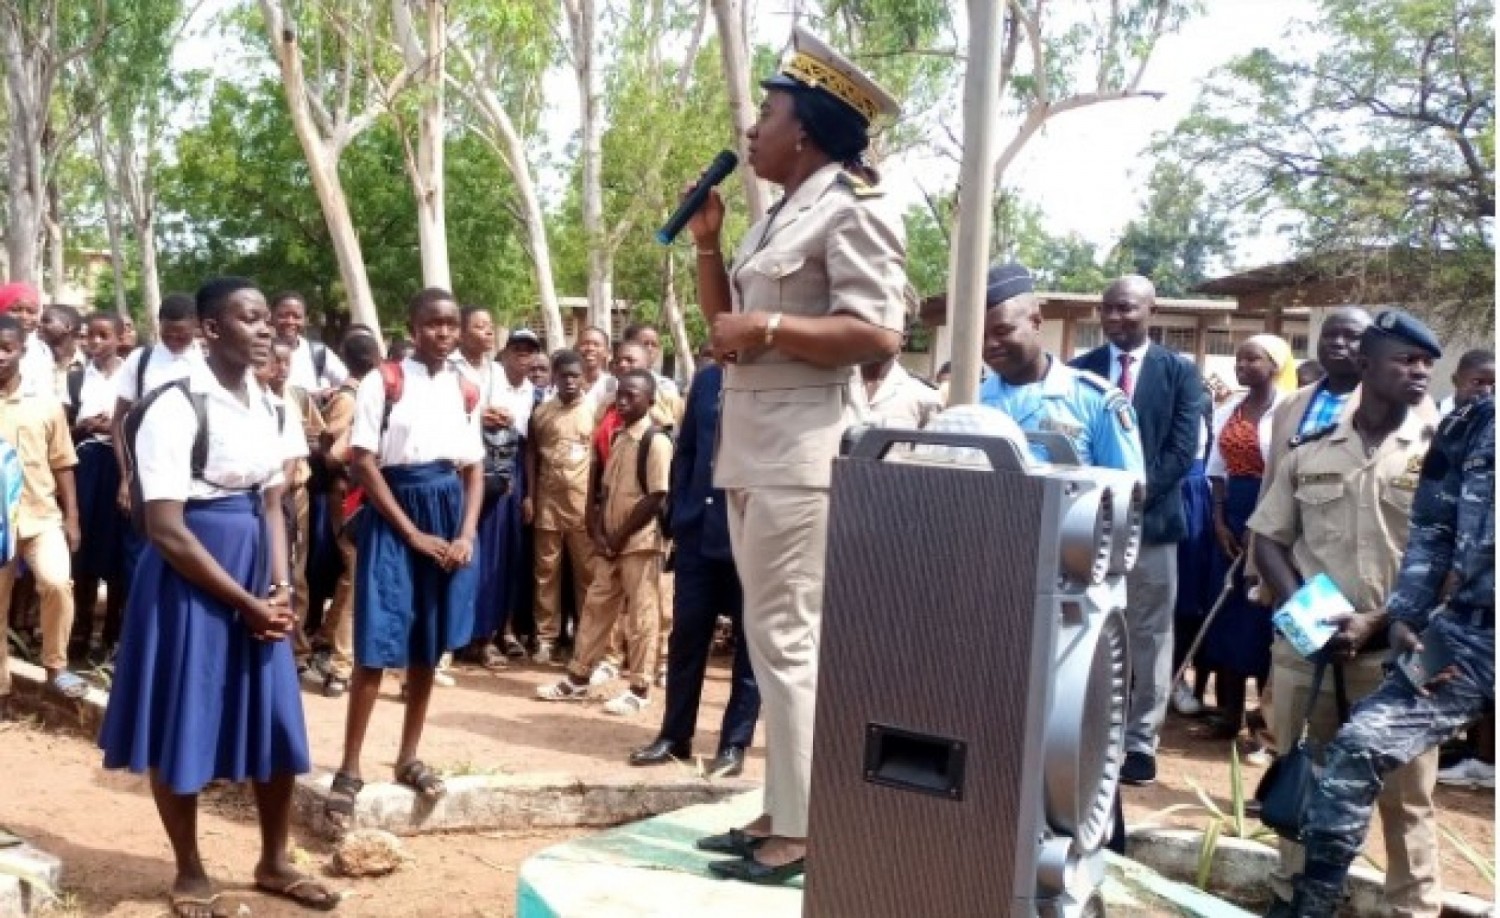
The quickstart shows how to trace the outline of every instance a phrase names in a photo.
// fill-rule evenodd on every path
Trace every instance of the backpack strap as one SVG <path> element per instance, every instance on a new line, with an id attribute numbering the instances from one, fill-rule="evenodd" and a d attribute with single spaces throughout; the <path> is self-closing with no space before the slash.
<path id="1" fill-rule="evenodd" d="M 209 423 L 207 407 L 207 394 L 192 392 L 188 385 L 188 379 L 180 380 L 180 385 L 192 406 L 196 421 L 196 430 L 191 453 L 191 462 L 192 478 L 204 481 L 209 449 Z"/>
<path id="2" fill-rule="evenodd" d="M 459 377 L 459 383 L 463 399 L 466 417 L 472 415 L 478 407 L 480 402 L 480 392 L 478 386 L 460 372 Z"/>
<path id="3" fill-rule="evenodd" d="M 404 393 L 404 370 L 400 362 L 382 362 L 379 367 L 384 389 L 385 400 L 380 431 L 382 439 L 389 426 L 390 418 L 396 403 L 400 401 Z"/>
<path id="4" fill-rule="evenodd" d="M 66 378 L 66 392 L 69 400 L 65 406 L 65 411 L 70 427 L 77 422 L 80 406 L 85 369 L 80 367 L 68 371 Z"/>
<path id="5" fill-rule="evenodd" d="M 647 429 L 643 435 L 637 457 L 637 481 L 643 496 L 651 493 L 647 482 L 650 452 L 652 444 L 657 436 L 667 436 L 666 432 L 654 424 Z"/>
<path id="6" fill-rule="evenodd" d="M 146 394 L 145 381 L 150 358 L 154 349 L 155 344 L 148 344 L 141 348 L 137 371 L 137 400 L 143 398 Z"/>
<path id="7" fill-rule="evenodd" d="M 326 371 L 328 351 L 327 346 L 322 342 L 309 340 L 312 360 L 315 371 L 315 385 L 321 386 Z"/>

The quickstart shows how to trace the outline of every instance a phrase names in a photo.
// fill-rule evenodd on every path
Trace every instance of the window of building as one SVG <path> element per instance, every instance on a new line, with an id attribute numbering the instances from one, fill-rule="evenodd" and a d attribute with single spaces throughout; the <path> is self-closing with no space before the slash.
<path id="1" fill-rule="evenodd" d="M 1197 342 L 1197 329 L 1190 327 L 1167 327 L 1162 330 L 1163 334 L 1160 342 L 1164 347 L 1184 355 L 1191 357 L 1196 354 Z"/>
<path id="2" fill-rule="evenodd" d="M 1305 331 L 1301 333 L 1293 333 L 1288 336 L 1288 342 L 1294 354 L 1308 354 L 1309 336 Z"/>
<path id="3" fill-rule="evenodd" d="M 1101 327 L 1098 322 L 1077 322 L 1074 327 L 1074 333 L 1073 350 L 1074 354 L 1079 354 L 1095 348 L 1103 344 L 1104 340 Z"/>
<path id="4" fill-rule="evenodd" d="M 1226 329 L 1210 329 L 1206 331 L 1205 344 L 1205 351 L 1207 355 L 1231 357 L 1235 355 L 1236 349 L 1236 338 L 1232 330 Z"/>

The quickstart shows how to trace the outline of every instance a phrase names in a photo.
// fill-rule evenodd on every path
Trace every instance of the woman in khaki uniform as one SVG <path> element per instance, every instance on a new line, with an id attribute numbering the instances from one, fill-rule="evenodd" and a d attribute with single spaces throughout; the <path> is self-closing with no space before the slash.
<path id="1" fill-rule="evenodd" d="M 747 234 L 731 267 L 726 268 L 719 245 L 724 205 L 715 193 L 688 225 L 696 244 L 700 304 L 712 328 L 712 347 L 726 367 L 714 485 L 727 490 L 731 542 L 744 591 L 746 640 L 763 699 L 767 752 L 764 813 L 745 828 L 699 841 L 701 848 L 740 856 L 711 866 L 720 876 L 776 885 L 802 873 L 805 850 L 831 466 L 843 432 L 865 404 L 856 366 L 893 355 L 900 349 L 905 278 L 905 239 L 899 210 L 877 187 L 878 176 L 862 162 L 871 120 L 900 113 L 894 99 L 860 71 L 805 30 L 796 30 L 793 51 L 778 74 L 762 84 L 768 91 L 749 137 L 748 165 L 762 178 L 782 186 L 784 196 Z"/>

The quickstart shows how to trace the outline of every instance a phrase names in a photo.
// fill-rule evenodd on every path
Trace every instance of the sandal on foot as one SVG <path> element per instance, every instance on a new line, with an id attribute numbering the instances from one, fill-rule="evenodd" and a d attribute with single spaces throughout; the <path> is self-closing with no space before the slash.
<path id="1" fill-rule="evenodd" d="M 68 670 L 62 670 L 47 683 L 51 689 L 69 700 L 80 700 L 86 697 L 89 689 L 88 682 L 76 674 Z"/>
<path id="2" fill-rule="evenodd" d="M 445 794 L 447 789 L 439 775 L 418 759 L 413 759 L 397 767 L 395 771 L 397 782 L 414 790 L 420 795 L 429 800 L 436 800 Z"/>
<path id="3" fill-rule="evenodd" d="M 344 832 L 351 828 L 358 795 L 364 786 L 362 780 L 344 772 L 337 772 L 334 776 L 324 810 L 324 818 L 336 831 Z"/>
<path id="4" fill-rule="evenodd" d="M 286 899 L 304 908 L 319 911 L 332 911 L 341 903 L 343 896 L 325 887 L 311 877 L 301 876 L 281 886 L 270 885 L 257 880 L 255 884 L 257 890 L 270 895 Z"/>
<path id="5" fill-rule="evenodd" d="M 498 670 L 507 669 L 509 665 L 506 655 L 492 644 L 486 644 L 480 652 L 478 662 L 485 668 L 491 670 Z"/>
<path id="6" fill-rule="evenodd" d="M 174 918 L 229 918 L 230 913 L 227 908 L 220 906 L 221 894 L 215 894 L 209 897 L 202 897 L 183 894 L 170 894 L 169 899 L 171 912 Z"/>
<path id="7" fill-rule="evenodd" d="M 332 698 L 340 698 L 347 692 L 349 685 L 349 681 L 341 677 L 330 675 L 324 680 L 323 687 L 323 693 L 325 697 Z"/>

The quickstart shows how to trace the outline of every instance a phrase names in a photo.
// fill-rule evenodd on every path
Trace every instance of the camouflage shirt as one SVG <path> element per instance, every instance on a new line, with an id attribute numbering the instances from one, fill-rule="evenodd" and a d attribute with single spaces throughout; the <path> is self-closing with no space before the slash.
<path id="1" fill-rule="evenodd" d="M 1457 582 L 1447 604 L 1462 613 L 1494 608 L 1494 541 L 1495 409 L 1493 399 L 1487 398 L 1467 405 L 1444 420 L 1423 464 L 1419 486 L 1414 499 L 1408 547 L 1388 609 L 1394 619 L 1401 620 L 1420 630 L 1441 600 L 1443 587 L 1451 570 Z"/>

